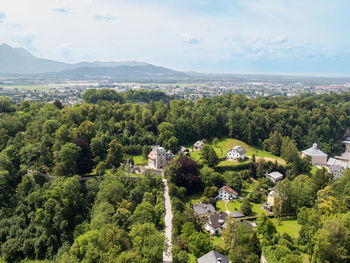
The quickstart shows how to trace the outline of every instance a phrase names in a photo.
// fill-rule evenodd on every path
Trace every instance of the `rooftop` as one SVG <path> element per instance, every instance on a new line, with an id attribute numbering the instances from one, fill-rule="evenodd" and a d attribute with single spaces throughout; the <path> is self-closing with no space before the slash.
<path id="1" fill-rule="evenodd" d="M 225 222 L 227 217 L 227 213 L 220 211 L 219 213 L 212 215 L 208 216 L 207 222 L 215 228 L 218 228 L 222 226 Z"/>
<path id="2" fill-rule="evenodd" d="M 215 213 L 215 209 L 213 205 L 210 204 L 198 203 L 194 205 L 193 206 L 194 212 L 199 215 L 204 215 L 210 213 Z"/>
<path id="3" fill-rule="evenodd" d="M 234 218 L 241 218 L 246 216 L 240 211 L 238 212 L 231 212 L 230 215 L 231 216 Z"/>
<path id="4" fill-rule="evenodd" d="M 225 191 L 231 194 L 233 194 L 237 196 L 238 196 L 238 193 L 230 187 L 228 186 L 223 186 L 223 187 L 218 190 L 221 191 Z"/>
<path id="5" fill-rule="evenodd" d="M 327 162 L 327 166 L 340 166 L 344 168 L 344 169 L 347 168 L 348 165 L 344 162 L 340 160 L 338 160 L 334 158 L 330 158 Z"/>
<path id="6" fill-rule="evenodd" d="M 278 180 L 283 179 L 283 174 L 280 173 L 276 171 L 272 172 L 265 175 L 268 176 L 274 179 L 274 180 Z"/>
<path id="7" fill-rule="evenodd" d="M 238 146 L 233 147 L 232 149 L 227 152 L 234 151 L 235 151 L 239 153 L 239 154 L 243 154 L 246 153 L 246 150 L 242 147 L 238 145 Z"/>
<path id="8" fill-rule="evenodd" d="M 324 152 L 319 149 L 317 143 L 314 143 L 312 147 L 307 149 L 301 152 L 303 153 L 310 156 L 326 156 L 328 155 L 324 153 Z"/>
<path id="9" fill-rule="evenodd" d="M 197 260 L 198 263 L 219 263 L 217 262 L 225 263 L 229 263 L 229 261 L 227 257 L 213 250 L 211 251 L 199 258 Z"/>

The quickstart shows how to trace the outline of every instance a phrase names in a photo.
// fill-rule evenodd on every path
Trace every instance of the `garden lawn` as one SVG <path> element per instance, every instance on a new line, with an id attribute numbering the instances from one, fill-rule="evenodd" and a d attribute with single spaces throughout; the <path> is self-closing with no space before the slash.
<path id="1" fill-rule="evenodd" d="M 297 222 L 297 220 L 282 220 L 278 226 L 277 221 L 275 218 L 273 221 L 275 223 L 277 231 L 282 234 L 282 233 L 286 233 L 293 237 L 298 237 L 300 229 L 301 229 L 301 224 L 300 226 Z"/>
<path id="2" fill-rule="evenodd" d="M 262 150 L 257 147 L 251 146 L 242 141 L 235 139 L 229 138 L 225 138 L 227 139 L 221 139 L 215 146 L 211 143 L 208 144 L 213 147 L 217 154 L 220 159 L 225 158 L 226 158 L 226 155 L 227 151 L 238 145 L 242 147 L 247 151 L 246 153 L 246 157 L 250 157 L 251 158 L 253 154 L 255 155 L 257 160 L 263 158 L 267 161 L 273 161 L 277 160 L 280 164 L 286 164 L 285 160 L 280 157 L 275 156 L 272 154 L 266 151 Z M 224 166 L 231 166 L 238 165 L 242 163 L 248 162 L 248 158 L 247 160 L 240 162 L 236 162 L 224 161 L 219 164 L 219 165 Z M 196 161 L 200 159 L 200 151 L 191 151 L 190 154 L 192 158 Z"/>
<path id="3" fill-rule="evenodd" d="M 235 212 L 240 211 L 241 206 L 242 204 L 242 200 L 240 199 L 236 199 L 238 200 L 227 202 L 227 209 L 231 212 Z M 252 203 L 251 202 L 252 206 L 253 215 L 259 215 L 266 214 L 266 211 L 260 208 L 263 205 L 259 204 Z M 218 210 L 226 212 L 225 201 L 221 201 L 221 200 L 217 202 L 216 206 Z"/>

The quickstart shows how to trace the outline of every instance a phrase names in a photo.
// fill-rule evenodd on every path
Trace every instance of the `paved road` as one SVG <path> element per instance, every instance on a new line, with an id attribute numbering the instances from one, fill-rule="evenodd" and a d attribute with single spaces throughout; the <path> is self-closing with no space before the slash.
<path id="1" fill-rule="evenodd" d="M 171 203 L 170 199 L 169 194 L 167 179 L 164 178 L 164 173 L 162 181 L 164 186 L 164 190 L 165 208 L 166 211 L 164 219 L 165 223 L 165 231 L 167 246 L 167 250 L 163 252 L 163 263 L 172 263 L 172 253 L 171 255 L 172 243 L 171 237 L 172 235 L 172 220 L 173 216 L 171 208 Z"/>

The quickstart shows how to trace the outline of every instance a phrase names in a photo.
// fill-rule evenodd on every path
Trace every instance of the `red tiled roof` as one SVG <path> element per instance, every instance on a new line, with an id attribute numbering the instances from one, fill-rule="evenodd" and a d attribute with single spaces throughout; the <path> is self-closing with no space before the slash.
<path id="1" fill-rule="evenodd" d="M 228 186 L 224 186 L 218 190 L 221 191 L 226 191 L 227 192 L 235 195 L 238 196 L 238 193 L 230 187 Z"/>

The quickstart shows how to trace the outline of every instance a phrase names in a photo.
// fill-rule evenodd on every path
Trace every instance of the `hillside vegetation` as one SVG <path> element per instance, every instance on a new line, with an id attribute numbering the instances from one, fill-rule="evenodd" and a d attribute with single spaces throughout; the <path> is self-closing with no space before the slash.
<path id="1" fill-rule="evenodd" d="M 214 248 L 228 255 L 232 262 L 256 262 L 262 249 L 278 262 L 286 262 L 290 258 L 306 254 L 319 262 L 347 262 L 350 255 L 349 192 L 349 171 L 335 183 L 327 170 L 320 169 L 312 172 L 309 162 L 298 155 L 298 151 L 308 148 L 316 141 L 321 149 L 329 155 L 338 154 L 343 151 L 340 143 L 350 122 L 350 94 L 313 95 L 307 94 L 289 98 L 284 97 L 251 99 L 232 94 L 195 101 L 171 100 L 163 94 L 140 93 L 134 92 L 119 94 L 103 90 L 86 92 L 83 97 L 88 101 L 67 108 L 58 101 L 43 104 L 33 101 L 22 101 L 19 106 L 4 98 L 0 98 L 0 257 L 7 262 L 18 262 L 22 260 L 54 260 L 58 262 L 161 262 L 164 245 L 164 204 L 161 180 L 150 174 L 132 179 L 120 166 L 137 155 L 136 162 L 143 163 L 152 145 L 157 143 L 177 154 L 180 145 L 192 145 L 195 141 L 204 139 L 210 142 L 216 137 L 219 141 L 217 145 L 209 144 L 207 149 L 191 159 L 178 155 L 166 168 L 174 212 L 174 262 L 187 262 L 189 258 L 198 257 Z M 302 226 L 298 237 L 278 234 L 274 223 L 263 215 L 258 219 L 261 226 L 254 234 L 236 224 L 231 225 L 224 236 L 225 246 L 216 247 L 185 201 L 187 197 L 199 193 L 201 201 L 214 201 L 218 189 L 224 185 L 230 186 L 247 200 L 243 200 L 247 213 L 252 202 L 253 211 L 265 201 L 268 191 L 273 185 L 264 175 L 272 170 L 281 172 L 285 179 L 274 187 L 282 199 L 277 199 L 279 205 L 274 209 L 276 219 L 282 221 L 288 216 Z M 218 160 L 234 144 L 243 145 L 251 158 L 238 167 L 221 165 Z M 145 95 L 147 103 L 133 103 Z"/>

